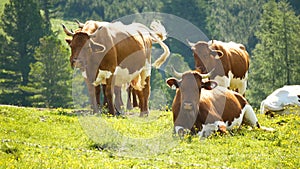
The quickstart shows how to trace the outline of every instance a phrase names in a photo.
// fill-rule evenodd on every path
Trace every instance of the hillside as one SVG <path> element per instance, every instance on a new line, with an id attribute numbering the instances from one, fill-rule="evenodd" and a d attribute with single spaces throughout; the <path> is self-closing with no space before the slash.
<path id="1" fill-rule="evenodd" d="M 138 118 L 133 113 L 124 117 L 84 116 L 81 111 L 74 112 L 74 110 L 60 109 L 43 109 L 8 106 L 0 106 L 0 135 L 1 139 L 0 152 L 0 166 L 6 168 L 266 168 L 299 168 L 300 117 L 296 115 L 277 116 L 270 118 L 263 115 L 257 115 L 262 125 L 275 128 L 276 132 L 266 132 L 258 129 L 250 130 L 246 126 L 242 128 L 224 136 L 216 135 L 201 141 L 197 136 L 188 136 L 181 140 L 176 136 L 172 136 L 172 119 L 171 112 L 152 111 L 148 118 Z M 100 135 L 104 137 L 98 137 L 95 142 L 94 136 Z M 92 127 L 99 125 L 103 126 L 97 129 Z M 92 129 L 95 135 L 89 134 Z M 98 121 L 89 121 L 96 118 Z"/>

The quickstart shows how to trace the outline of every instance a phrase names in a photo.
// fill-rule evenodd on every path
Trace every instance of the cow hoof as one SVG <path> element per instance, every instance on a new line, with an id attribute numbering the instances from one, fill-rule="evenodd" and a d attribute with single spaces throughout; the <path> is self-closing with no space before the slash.
<path id="1" fill-rule="evenodd" d="M 185 134 L 185 132 L 183 128 L 180 128 L 178 131 L 178 136 L 181 138 L 179 139 L 183 139 Z"/>
<path id="2" fill-rule="evenodd" d="M 117 111 L 116 114 L 116 116 L 120 116 L 125 114 L 124 111 Z"/>
<path id="3" fill-rule="evenodd" d="M 148 117 L 149 113 L 148 111 L 145 111 L 140 113 L 140 117 Z"/>
<path id="4" fill-rule="evenodd" d="M 132 110 L 133 108 L 133 106 L 131 105 L 127 105 L 127 110 Z"/>

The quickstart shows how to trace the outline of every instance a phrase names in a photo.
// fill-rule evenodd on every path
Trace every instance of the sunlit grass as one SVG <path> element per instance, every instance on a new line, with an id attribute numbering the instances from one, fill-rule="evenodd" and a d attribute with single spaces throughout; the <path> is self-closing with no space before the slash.
<path id="1" fill-rule="evenodd" d="M 196 136 L 187 136 L 181 140 L 172 134 L 172 112 L 158 111 L 151 111 L 149 117 L 140 118 L 137 111 L 132 112 L 128 115 L 117 117 L 109 117 L 105 115 L 78 115 L 78 111 L 63 109 L 46 109 L 26 108 L 7 106 L 0 106 L 0 134 L 1 138 L 0 151 L 0 166 L 6 168 L 223 168 L 274 168 L 299 168 L 300 122 L 300 117 L 294 114 L 284 115 L 277 115 L 273 117 L 257 114 L 261 125 L 274 128 L 276 132 L 268 132 L 257 129 L 250 130 L 247 126 L 237 129 L 226 135 L 215 134 L 206 139 L 201 140 Z"/>

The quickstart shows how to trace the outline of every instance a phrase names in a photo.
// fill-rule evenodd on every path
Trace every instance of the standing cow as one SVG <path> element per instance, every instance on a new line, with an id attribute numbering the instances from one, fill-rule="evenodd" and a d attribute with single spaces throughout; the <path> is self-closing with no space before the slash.
<path id="1" fill-rule="evenodd" d="M 249 55 L 246 50 L 244 45 L 233 42 L 226 43 L 220 41 L 214 40 L 209 42 L 199 41 L 196 44 L 188 42 L 193 52 L 195 64 L 195 69 L 197 69 L 202 73 L 206 73 L 214 70 L 210 78 L 218 82 L 219 85 L 230 89 L 238 92 L 244 96 L 247 86 L 248 73 L 249 65 Z"/>
<path id="2" fill-rule="evenodd" d="M 84 32 L 90 34 L 94 33 L 97 29 L 103 26 L 105 26 L 109 24 L 109 22 L 102 22 L 91 20 L 85 22 L 84 24 L 80 22 L 77 20 L 75 20 L 78 25 L 78 28 L 80 28 L 75 31 L 78 32 Z M 129 87 L 127 89 L 128 98 L 127 99 L 127 109 L 131 109 L 138 106 L 137 101 L 136 95 L 135 93 L 135 89 L 133 89 L 129 84 Z M 103 94 L 104 94 L 103 101 L 103 105 L 107 105 L 107 100 L 105 95 L 105 91 L 106 85 L 104 84 L 99 84 L 101 85 L 96 84 L 95 87 L 95 92 L 97 105 L 101 106 L 100 105 L 100 91 L 101 93 L 100 85 L 102 86 Z M 114 89 L 115 99 L 115 103 L 117 111 L 119 111 L 123 105 L 123 102 L 121 96 L 121 88 L 119 87 L 115 87 Z M 72 40 L 73 39 L 67 38 L 66 41 L 69 45 L 71 44 Z M 84 73 L 83 75 L 86 82 L 87 83 L 86 75 Z M 131 104 L 131 100 L 133 101 L 133 105 Z M 71 65 L 72 65 L 73 60 L 72 62 L 70 59 Z M 71 34 L 66 34 L 71 36 L 73 35 Z M 132 98 L 131 96 L 132 94 Z"/>
<path id="3" fill-rule="evenodd" d="M 70 43 L 71 51 L 70 59 L 72 66 L 80 69 L 88 80 L 87 85 L 94 113 L 98 111 L 95 94 L 95 89 L 93 85 L 106 84 L 105 94 L 107 98 L 109 112 L 113 115 L 115 115 L 113 96 L 114 86 L 120 86 L 123 84 L 130 82 L 132 86 L 137 92 L 139 100 L 140 114 L 141 116 L 149 114 L 148 106 L 148 102 L 150 91 L 151 59 L 151 51 L 153 42 L 159 43 L 165 52 L 152 64 L 157 68 L 161 66 L 170 54 L 168 47 L 163 42 L 166 37 L 166 33 L 164 27 L 158 22 L 153 22 L 151 25 L 152 31 L 144 25 L 137 23 L 126 25 L 120 22 L 113 22 L 98 28 L 94 33 L 78 32 L 73 33 L 63 26 L 64 29 L 67 35 L 71 35 L 73 38 Z"/>
<path id="4" fill-rule="evenodd" d="M 166 81 L 169 87 L 176 87 L 176 94 L 174 98 L 172 106 L 174 127 L 177 134 L 181 135 L 184 133 L 184 129 L 190 129 L 193 133 L 197 132 L 202 137 L 207 137 L 212 133 L 216 131 L 225 132 L 229 129 L 229 130 L 236 126 L 240 126 L 244 122 L 251 125 L 251 126 L 260 128 L 260 125 L 256 116 L 252 108 L 241 94 L 238 93 L 219 86 L 217 88 L 217 83 L 214 81 L 208 80 L 203 81 L 204 75 L 199 73 L 198 71 L 188 71 L 183 74 L 181 80 L 177 80 L 176 78 L 170 78 Z"/>

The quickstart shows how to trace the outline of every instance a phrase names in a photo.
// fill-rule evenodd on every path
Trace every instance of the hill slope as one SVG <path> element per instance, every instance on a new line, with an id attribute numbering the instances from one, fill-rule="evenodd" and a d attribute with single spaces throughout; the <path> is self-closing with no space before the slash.
<path id="1" fill-rule="evenodd" d="M 184 168 L 188 167 L 193 168 L 218 168 L 222 167 L 239 168 L 278 168 L 300 168 L 299 158 L 300 136 L 300 117 L 296 115 L 275 116 L 274 118 L 268 118 L 263 115 L 257 115 L 262 125 L 275 128 L 276 132 L 267 132 L 256 129 L 253 130 L 243 127 L 239 130 L 235 130 L 230 134 L 222 136 L 216 135 L 204 140 L 200 140 L 195 136 L 188 136 L 182 140 L 172 136 L 172 130 L 168 130 L 172 125 L 172 119 L 171 112 L 164 112 L 152 111 L 148 118 L 137 118 L 134 113 L 120 118 L 101 116 L 91 116 L 77 115 L 70 110 L 60 109 L 42 109 L 6 106 L 0 106 L 0 135 L 1 139 L 0 150 L 0 166 L 6 168 L 127 168 Z M 111 132 L 104 134 L 105 139 L 99 139 L 103 142 L 95 142 L 89 133 L 86 129 L 82 119 L 87 117 L 90 118 L 100 118 L 104 121 L 97 125 L 103 126 L 106 122 L 105 130 L 98 129 L 98 131 L 108 131 L 110 127 L 130 140 L 145 140 L 149 142 L 137 142 L 138 144 L 131 144 L 116 137 L 110 138 L 115 135 Z M 155 145 L 151 143 L 151 137 L 165 145 L 157 148 L 159 143 Z M 162 130 L 170 136 L 166 140 L 159 134 Z M 145 151 L 154 150 L 149 153 L 144 155 L 140 152 L 141 148 Z M 174 145 L 166 149 L 170 144 L 166 141 L 171 141 Z M 162 151 L 153 151 L 158 149 Z M 141 154 L 134 155 L 137 152 Z"/>

